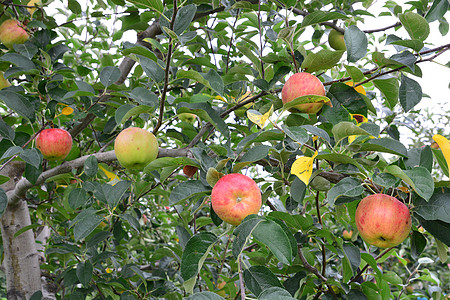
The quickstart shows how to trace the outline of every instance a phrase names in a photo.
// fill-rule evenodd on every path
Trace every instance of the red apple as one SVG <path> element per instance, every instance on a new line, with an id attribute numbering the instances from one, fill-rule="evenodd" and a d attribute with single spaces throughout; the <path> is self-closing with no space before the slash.
<path id="1" fill-rule="evenodd" d="M 9 19 L 5 21 L 0 25 L 0 40 L 8 49 L 12 49 L 14 44 L 23 44 L 28 40 L 29 36 L 28 34 L 19 21 L 13 19 Z"/>
<path id="2" fill-rule="evenodd" d="M 192 178 L 198 170 L 198 167 L 187 165 L 186 164 L 183 168 L 183 173 L 190 178 Z"/>
<path id="3" fill-rule="evenodd" d="M 360 236 L 369 244 L 382 248 L 387 248 L 395 246 L 403 242 L 408 236 L 410 232 L 412 223 L 410 213 L 408 207 L 403 203 L 394 197 L 384 194 L 374 194 L 364 198 L 358 205 L 355 216 L 355 220 Z"/>
<path id="4" fill-rule="evenodd" d="M 352 238 L 353 232 L 351 229 L 350 231 L 344 230 L 342 234 L 343 238 L 347 240 L 350 240 Z"/>
<path id="5" fill-rule="evenodd" d="M 218 215 L 219 218 L 228 223 L 236 226 L 240 224 L 245 217 L 251 214 L 257 214 L 261 207 L 262 203 L 260 190 L 254 180 L 244 174 L 233 173 L 221 177 L 213 187 L 211 197 L 211 201 L 214 212 Z"/>
<path id="6" fill-rule="evenodd" d="M 158 142 L 155 136 L 150 132 L 141 128 L 133 127 L 129 127 L 120 132 L 115 141 L 114 150 L 119 163 L 124 167 L 130 169 L 136 169 L 141 170 L 157 157 L 159 149 L 158 148 Z"/>
<path id="7" fill-rule="evenodd" d="M 72 147 L 72 138 L 69 132 L 63 129 L 57 128 L 50 128 L 42 131 L 37 135 L 36 140 L 36 146 L 40 151 L 45 159 L 50 160 L 61 160 L 65 158 L 69 153 Z"/>
<path id="8" fill-rule="evenodd" d="M 329 34 L 328 37 L 328 42 L 331 48 L 335 49 L 336 50 L 346 50 L 346 47 L 344 39 L 344 34 L 334 29 L 332 29 Z"/>
<path id="9" fill-rule="evenodd" d="M 318 78 L 313 75 L 309 73 L 304 72 L 300 72 L 293 75 L 288 79 L 282 89 L 282 99 L 283 105 L 299 97 L 309 95 L 314 95 L 325 96 L 325 89 L 322 83 Z M 296 105 L 295 108 L 299 111 L 305 113 L 315 114 L 322 108 L 324 103 L 322 102 L 320 103 L 305 103 Z"/>

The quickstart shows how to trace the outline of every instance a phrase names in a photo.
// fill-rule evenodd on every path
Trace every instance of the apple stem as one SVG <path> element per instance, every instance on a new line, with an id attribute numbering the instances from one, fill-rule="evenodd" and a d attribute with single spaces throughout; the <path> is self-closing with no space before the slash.
<path id="1" fill-rule="evenodd" d="M 241 300 L 245 300 L 245 289 L 243 277 L 242 266 L 242 260 L 241 255 L 239 255 L 238 260 L 239 278 L 240 282 L 240 286 Z"/>

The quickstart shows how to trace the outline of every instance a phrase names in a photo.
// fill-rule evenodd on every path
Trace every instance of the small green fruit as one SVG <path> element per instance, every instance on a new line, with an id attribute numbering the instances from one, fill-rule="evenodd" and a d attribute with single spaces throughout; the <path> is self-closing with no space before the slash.
<path id="1" fill-rule="evenodd" d="M 334 29 L 332 29 L 329 34 L 328 37 L 328 42 L 331 48 L 335 49 L 336 50 L 346 50 L 346 47 L 344 39 L 344 34 Z"/>

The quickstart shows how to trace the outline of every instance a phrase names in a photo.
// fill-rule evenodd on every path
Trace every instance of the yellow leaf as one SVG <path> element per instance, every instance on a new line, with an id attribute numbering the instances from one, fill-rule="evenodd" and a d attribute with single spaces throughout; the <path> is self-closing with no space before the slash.
<path id="1" fill-rule="evenodd" d="M 450 171 L 450 141 L 442 135 L 437 134 L 433 136 L 433 140 L 437 143 L 442 151 L 443 154 L 448 166 L 448 167 Z"/>
<path id="2" fill-rule="evenodd" d="M 114 185 L 121 180 L 120 179 L 116 174 L 109 171 L 104 168 L 103 166 L 99 165 L 99 169 L 101 169 L 103 171 L 110 181 L 109 182 L 113 185 Z"/>
<path id="3" fill-rule="evenodd" d="M 247 91 L 247 92 L 239 97 L 236 102 L 239 103 L 243 101 L 248 99 L 252 94 L 250 91 Z"/>
<path id="4" fill-rule="evenodd" d="M 108 273 L 109 274 L 113 272 L 113 270 L 112 269 L 108 267 L 107 269 L 106 267 L 106 273 Z"/>
<path id="5" fill-rule="evenodd" d="M 61 112 L 64 115 L 68 115 L 72 114 L 74 110 L 71 107 L 67 106 L 63 108 Z"/>
<path id="6" fill-rule="evenodd" d="M 27 3 L 27 6 L 40 6 L 42 4 L 41 0 L 32 0 Z M 27 9 L 31 16 L 33 15 L 37 8 L 35 7 L 28 7 Z"/>
<path id="7" fill-rule="evenodd" d="M 359 125 L 359 124 L 368 122 L 368 120 L 366 116 L 359 114 L 349 114 L 351 115 L 351 119 L 356 121 L 357 124 Z"/>
<path id="8" fill-rule="evenodd" d="M 348 136 L 348 142 L 349 144 L 354 143 L 352 142 L 356 139 L 357 135 L 350 135 L 352 136 Z"/>
<path id="9" fill-rule="evenodd" d="M 218 95 L 214 97 L 214 99 L 224 101 L 222 102 L 227 102 L 222 96 Z"/>
<path id="10" fill-rule="evenodd" d="M 273 112 L 273 105 L 272 105 L 269 111 L 263 115 L 262 114 L 255 110 L 248 110 L 247 112 L 247 116 L 250 120 L 251 121 L 256 124 L 261 128 L 264 128 L 267 121 Z"/>
<path id="11" fill-rule="evenodd" d="M 366 95 L 366 92 L 363 86 L 361 85 L 358 86 L 353 88 L 357 91 L 357 92 L 361 94 Z M 345 84 L 353 87 L 354 85 L 354 83 L 350 81 L 349 82 L 345 82 Z"/>
<path id="12" fill-rule="evenodd" d="M 318 154 L 317 150 L 312 157 L 301 156 L 294 162 L 291 168 L 291 174 L 295 175 L 307 185 L 308 185 L 311 175 L 312 175 L 314 159 Z"/>

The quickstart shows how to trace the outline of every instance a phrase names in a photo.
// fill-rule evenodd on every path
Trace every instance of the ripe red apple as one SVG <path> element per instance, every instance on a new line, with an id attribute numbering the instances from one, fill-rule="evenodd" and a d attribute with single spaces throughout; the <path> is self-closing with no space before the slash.
<path id="1" fill-rule="evenodd" d="M 50 160 L 61 160 L 65 158 L 69 153 L 72 147 L 72 138 L 69 132 L 63 129 L 57 128 L 50 128 L 42 131 L 37 135 L 36 140 L 36 146 L 40 151 L 45 159 Z"/>
<path id="2" fill-rule="evenodd" d="M 325 89 L 322 83 L 318 78 L 313 75 L 309 73 L 304 72 L 300 72 L 293 75 L 288 79 L 282 89 L 282 99 L 283 105 L 299 97 L 307 95 L 316 95 L 325 96 Z M 322 108 L 324 103 L 305 103 L 294 106 L 297 110 L 304 113 L 315 114 Z"/>
<path id="3" fill-rule="evenodd" d="M 13 19 L 9 19 L 5 21 L 0 25 L 0 40 L 8 49 L 12 49 L 14 44 L 23 44 L 28 40 L 29 36 L 28 34 L 19 21 Z"/>
<path id="4" fill-rule="evenodd" d="M 4 73 L 2 72 L 0 72 L 0 90 L 4 88 L 9 87 L 11 85 L 8 80 L 4 78 Z"/>
<path id="5" fill-rule="evenodd" d="M 141 170 L 157 157 L 159 149 L 158 148 L 158 143 L 156 137 L 150 132 L 141 128 L 133 127 L 129 127 L 120 132 L 115 141 L 114 150 L 119 163 L 124 167 L 130 169 L 136 169 Z"/>
<path id="6" fill-rule="evenodd" d="M 344 39 L 344 34 L 334 29 L 332 29 L 329 34 L 328 37 L 328 42 L 331 48 L 335 49 L 336 50 L 346 50 L 346 47 Z"/>
<path id="7" fill-rule="evenodd" d="M 344 230 L 342 234 L 343 238 L 347 240 L 350 240 L 352 238 L 353 232 L 351 229 L 350 231 Z"/>
<path id="8" fill-rule="evenodd" d="M 187 165 L 186 164 L 183 168 L 183 173 L 190 178 L 192 178 L 198 170 L 198 167 Z"/>
<path id="9" fill-rule="evenodd" d="M 395 246 L 403 242 L 409 235 L 411 228 L 411 217 L 408 207 L 403 203 L 394 197 L 384 194 L 374 194 L 366 197 L 360 202 L 356 210 L 355 219 L 356 225 L 361 236 L 367 243 L 382 248 L 387 248 Z"/>
<path id="10" fill-rule="evenodd" d="M 262 204 L 261 193 L 259 188 L 253 179 L 245 175 L 237 173 L 233 173 L 221 177 L 213 187 L 211 197 L 211 201 L 214 212 L 224 221 L 235 226 L 239 225 L 244 218 L 249 215 L 258 213 Z"/>

